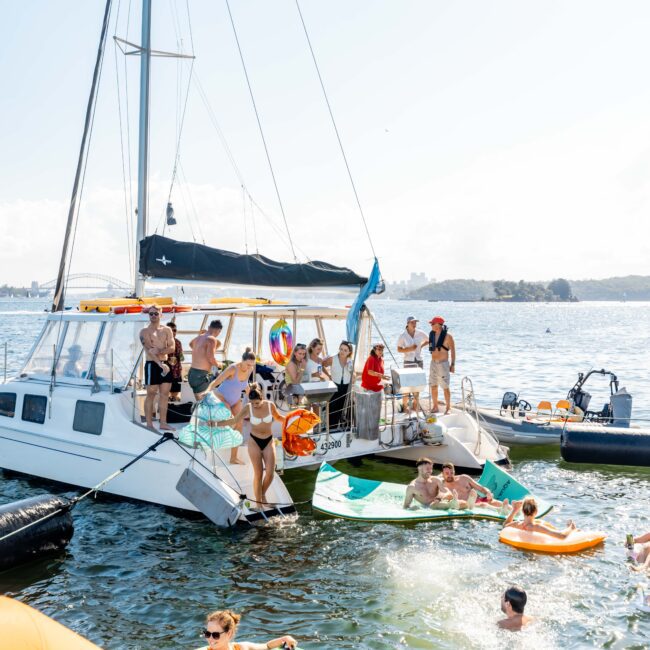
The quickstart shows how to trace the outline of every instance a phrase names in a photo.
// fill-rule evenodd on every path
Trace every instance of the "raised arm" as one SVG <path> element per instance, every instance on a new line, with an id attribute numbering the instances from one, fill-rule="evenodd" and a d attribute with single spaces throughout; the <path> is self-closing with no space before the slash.
<path id="1" fill-rule="evenodd" d="M 233 364 L 219 374 L 210 384 L 207 389 L 208 391 L 212 391 L 220 385 L 227 379 L 231 378 L 234 374 L 237 367 Z"/>
<path id="2" fill-rule="evenodd" d="M 513 507 L 504 522 L 503 525 L 504 528 L 513 524 L 515 518 L 517 514 L 521 511 L 523 502 L 519 500 L 520 501 L 513 501 Z"/>

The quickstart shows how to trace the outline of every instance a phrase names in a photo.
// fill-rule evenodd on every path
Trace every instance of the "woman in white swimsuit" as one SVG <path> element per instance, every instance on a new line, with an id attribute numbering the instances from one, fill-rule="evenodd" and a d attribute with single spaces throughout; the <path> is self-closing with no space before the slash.
<path id="1" fill-rule="evenodd" d="M 266 505 L 266 493 L 274 478 L 276 459 L 275 445 L 273 444 L 272 425 L 274 420 L 284 422 L 284 418 L 272 402 L 263 399 L 263 393 L 258 383 L 251 383 L 248 395 L 249 403 L 233 418 L 220 422 L 220 426 L 235 426 L 241 423 L 244 417 L 248 416 L 251 426 L 251 431 L 248 446 L 249 457 L 253 466 L 254 472 L 253 482 L 256 504 L 259 507 Z"/>

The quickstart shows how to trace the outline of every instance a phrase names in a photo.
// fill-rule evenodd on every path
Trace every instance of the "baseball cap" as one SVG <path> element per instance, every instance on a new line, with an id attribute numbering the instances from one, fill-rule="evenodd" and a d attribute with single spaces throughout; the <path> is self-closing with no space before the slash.
<path id="1" fill-rule="evenodd" d="M 440 324 L 440 325 L 444 324 L 445 320 L 440 316 L 435 316 L 430 322 L 429 320 L 430 324 Z"/>
<path id="2" fill-rule="evenodd" d="M 407 325 L 408 324 L 413 321 L 418 322 L 419 322 L 419 320 L 413 316 L 408 316 L 406 320 Z"/>

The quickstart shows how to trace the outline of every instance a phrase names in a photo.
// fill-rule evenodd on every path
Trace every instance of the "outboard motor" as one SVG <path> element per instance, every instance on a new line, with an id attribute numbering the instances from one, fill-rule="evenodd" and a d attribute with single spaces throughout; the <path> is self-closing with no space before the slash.
<path id="1" fill-rule="evenodd" d="M 611 395 L 610 399 L 612 423 L 614 426 L 623 427 L 629 427 L 632 414 L 632 396 L 627 392 L 625 388 L 623 388 Z"/>

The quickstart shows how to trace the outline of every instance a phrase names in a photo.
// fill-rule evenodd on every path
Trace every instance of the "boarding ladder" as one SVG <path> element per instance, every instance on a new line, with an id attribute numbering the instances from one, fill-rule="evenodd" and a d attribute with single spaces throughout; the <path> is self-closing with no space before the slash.
<path id="1" fill-rule="evenodd" d="M 493 437 L 499 448 L 501 448 L 500 444 L 493 435 L 482 427 L 479 413 L 475 398 L 475 393 L 472 380 L 467 375 L 461 379 L 462 403 L 463 411 L 475 420 L 478 429 L 477 442 L 474 452 L 475 455 L 480 455 L 481 449 L 481 444 L 483 435 L 487 435 Z"/>

